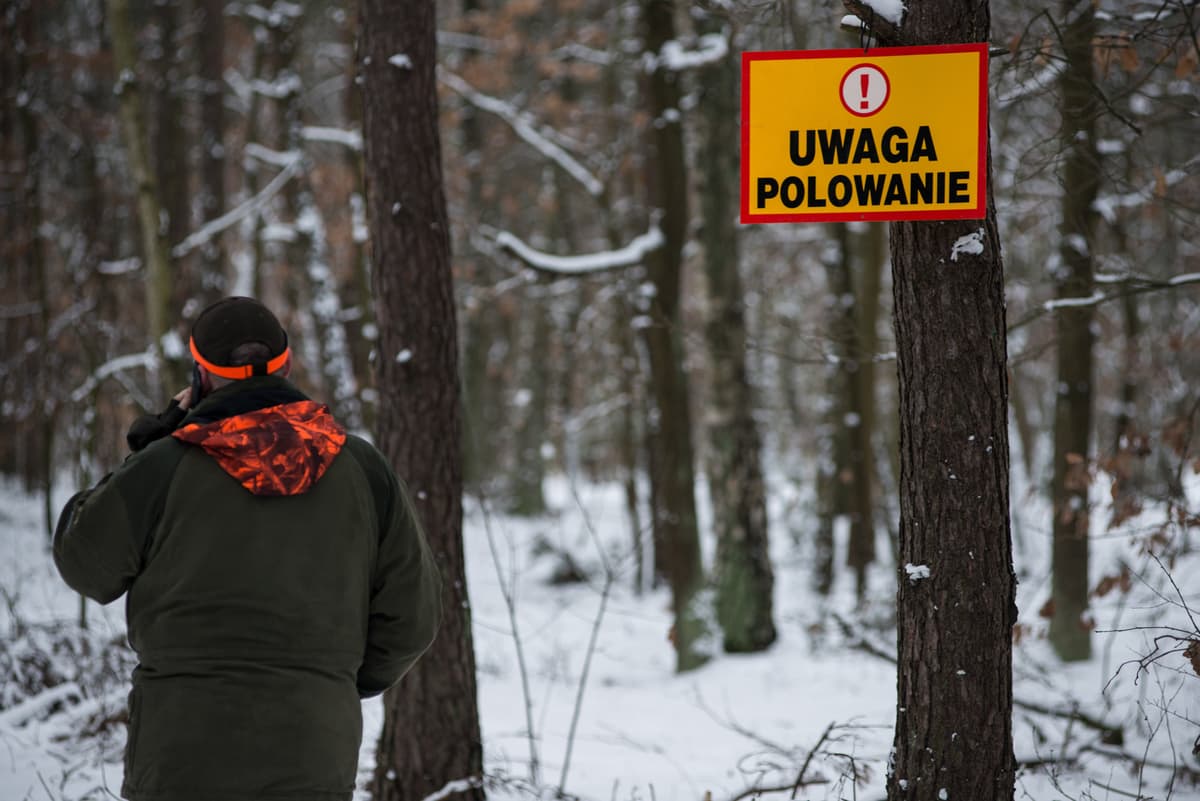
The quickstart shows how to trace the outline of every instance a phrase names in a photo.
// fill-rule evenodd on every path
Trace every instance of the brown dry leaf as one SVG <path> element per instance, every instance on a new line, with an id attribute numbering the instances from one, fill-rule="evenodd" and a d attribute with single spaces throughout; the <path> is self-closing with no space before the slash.
<path id="1" fill-rule="evenodd" d="M 1194 75 L 1198 64 L 1197 48 L 1193 47 L 1185 51 L 1178 61 L 1174 72 L 1176 79 L 1183 79 Z"/>
<path id="2" fill-rule="evenodd" d="M 1112 575 L 1104 576 L 1097 584 L 1091 593 L 1092 597 L 1104 597 L 1115 589 L 1120 589 L 1123 593 L 1128 592 L 1131 586 L 1131 575 L 1128 567 L 1123 566 L 1119 573 Z"/>
<path id="3" fill-rule="evenodd" d="M 1129 495 L 1122 495 L 1118 498 L 1114 498 L 1112 513 L 1108 526 L 1110 530 L 1118 526 L 1141 513 L 1142 509 L 1142 505 L 1138 499 Z"/>
<path id="4" fill-rule="evenodd" d="M 1055 610 L 1054 598 L 1049 598 L 1038 611 L 1038 615 L 1043 618 L 1048 619 L 1053 617 Z"/>
<path id="5" fill-rule="evenodd" d="M 1194 672 L 1200 677 L 1200 640 L 1193 639 L 1185 650 L 1184 655 L 1190 662 Z"/>
<path id="6" fill-rule="evenodd" d="M 1162 429 L 1162 440 L 1174 453 L 1178 457 L 1183 457 L 1191 439 L 1191 429 L 1190 420 L 1185 417 L 1179 417 L 1169 421 Z"/>
<path id="7" fill-rule="evenodd" d="M 1162 199 L 1166 196 L 1168 187 L 1165 174 L 1160 167 L 1154 167 L 1155 181 L 1155 196 Z"/>
<path id="8" fill-rule="evenodd" d="M 1123 43 L 1119 50 L 1120 62 L 1123 69 L 1128 73 L 1135 73 L 1140 65 L 1140 61 L 1137 51 L 1127 43 Z"/>
<path id="9" fill-rule="evenodd" d="M 1015 56 L 1019 49 L 1023 37 L 1019 33 L 1013 35 L 1010 39 L 1008 45 L 1008 49 L 1011 56 Z"/>

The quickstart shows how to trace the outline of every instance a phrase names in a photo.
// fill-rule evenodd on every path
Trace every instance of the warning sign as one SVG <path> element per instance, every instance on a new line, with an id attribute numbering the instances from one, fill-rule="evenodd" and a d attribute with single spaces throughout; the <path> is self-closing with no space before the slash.
<path id="1" fill-rule="evenodd" d="M 836 221 L 840 220 L 983 219 L 986 206 L 987 88 L 987 44 L 972 44 L 857 50 L 750 52 L 742 54 L 742 223 Z"/>

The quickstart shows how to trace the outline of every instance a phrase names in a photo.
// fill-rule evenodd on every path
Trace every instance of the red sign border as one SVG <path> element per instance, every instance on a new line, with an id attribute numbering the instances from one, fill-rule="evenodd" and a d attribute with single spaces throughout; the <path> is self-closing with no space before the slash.
<path id="1" fill-rule="evenodd" d="M 972 43 L 877 48 L 867 53 L 857 48 L 796 51 L 746 51 L 742 53 L 741 148 L 740 161 L 741 185 L 740 222 L 745 225 L 763 223 L 807 222 L 934 220 L 977 220 L 986 218 L 988 185 L 987 180 L 988 128 L 988 89 L 989 45 L 985 42 Z M 979 182 L 978 203 L 970 209 L 863 212 L 859 211 L 837 212 L 750 214 L 750 177 L 747 155 L 750 145 L 749 113 L 750 105 L 749 76 L 751 63 L 755 61 L 816 59 L 827 58 L 863 58 L 931 54 L 977 53 L 980 59 L 978 170 Z"/>

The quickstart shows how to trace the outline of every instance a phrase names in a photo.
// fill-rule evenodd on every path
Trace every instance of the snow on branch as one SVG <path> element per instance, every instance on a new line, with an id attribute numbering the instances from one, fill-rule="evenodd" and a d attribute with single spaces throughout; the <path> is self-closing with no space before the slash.
<path id="1" fill-rule="evenodd" d="M 1075 308 L 1093 306 L 1105 300 L 1106 294 L 1099 292 L 1094 292 L 1092 295 L 1080 297 L 1067 297 L 1047 301 L 1042 304 L 1043 310 L 1048 312 L 1063 308 Z"/>
<path id="2" fill-rule="evenodd" d="M 84 697 L 83 690 L 74 682 L 66 682 L 38 694 L 19 703 L 0 713 L 0 726 L 16 728 L 39 714 L 48 707 L 70 699 L 78 701 Z"/>
<path id="3" fill-rule="evenodd" d="M 180 258 L 207 243 L 218 234 L 250 215 L 258 213 L 286 184 L 301 169 L 302 159 L 296 158 L 275 176 L 259 193 L 223 215 L 210 221 L 191 234 L 180 243 L 172 248 L 171 255 L 175 258 Z"/>
<path id="4" fill-rule="evenodd" d="M 1092 208 L 1110 223 L 1115 222 L 1117 210 L 1140 207 L 1164 195 L 1166 189 L 1173 186 L 1195 172 L 1200 160 L 1200 156 L 1190 160 L 1182 167 L 1163 174 L 1159 174 L 1156 179 L 1140 190 L 1114 195 L 1102 195 L 1093 201 Z"/>
<path id="5" fill-rule="evenodd" d="M 1067 66 L 1067 61 L 1052 61 L 1032 76 L 1021 81 L 1010 91 L 997 97 L 993 104 L 997 109 L 1004 109 L 1027 97 L 1042 91 L 1055 82 Z"/>
<path id="6" fill-rule="evenodd" d="M 278 151 L 252 142 L 246 144 L 243 150 L 245 156 L 273 166 L 285 168 L 298 158 L 300 154 L 296 151 Z"/>
<path id="7" fill-rule="evenodd" d="M 305 141 L 314 142 L 323 142 L 339 144 L 359 153 L 363 150 L 363 142 L 361 132 L 356 129 L 342 129 L 334 127 L 314 126 L 304 126 L 301 130 L 301 135 Z"/>
<path id="8" fill-rule="evenodd" d="M 133 368 L 142 367 L 148 369 L 154 369 L 157 364 L 157 358 L 152 347 L 143 352 L 128 354 L 114 358 L 101 365 L 78 387 L 71 394 L 72 402 L 79 402 L 92 392 L 101 381 L 113 375 Z"/>
<path id="9" fill-rule="evenodd" d="M 891 44 L 911 44 L 901 32 L 900 23 L 906 10 L 903 0 L 843 0 L 844 7 L 864 25 L 871 35 L 884 42 Z"/>
<path id="10" fill-rule="evenodd" d="M 468 777 L 468 778 L 449 781 L 440 789 L 431 794 L 424 797 L 423 801 L 441 801 L 451 795 L 464 792 L 481 787 L 483 783 L 478 777 Z"/>
<path id="11" fill-rule="evenodd" d="M 726 57 L 728 53 L 728 41 L 724 35 L 714 33 L 701 36 L 695 49 L 687 50 L 678 40 L 672 40 L 665 43 L 658 54 L 649 54 L 646 59 L 645 67 L 648 72 L 652 72 L 660 67 L 676 72 L 697 68 L 717 62 Z"/>
<path id="12" fill-rule="evenodd" d="M 495 236 L 497 247 L 510 252 L 534 270 L 562 275 L 582 275 L 621 269 L 641 264 L 648 253 L 655 251 L 664 244 L 664 238 L 658 226 L 654 223 L 647 232 L 636 237 L 624 247 L 616 250 L 576 256 L 557 256 L 534 249 L 516 236 L 505 230 Z"/>
<path id="13" fill-rule="evenodd" d="M 438 73 L 441 81 L 477 108 L 496 115 L 509 124 L 517 135 L 563 169 L 567 173 L 582 185 L 587 192 L 595 198 L 604 194 L 604 184 L 573 156 L 552 141 L 549 135 L 539 130 L 531 120 L 528 113 L 519 111 L 511 104 L 478 91 L 460 77 L 440 67 Z"/>
<path id="14" fill-rule="evenodd" d="M 1103 292 L 1096 290 L 1088 296 L 1061 298 L 1047 301 L 1035 307 L 1023 317 L 1008 327 L 1009 334 L 1031 323 L 1045 314 L 1065 308 L 1078 308 L 1095 306 L 1122 297 L 1160 291 L 1172 290 L 1184 286 L 1200 284 L 1200 273 L 1185 273 L 1164 280 L 1150 279 L 1133 274 L 1123 275 L 1103 274 L 1096 276 L 1095 281 L 1104 285 L 1119 287 L 1111 291 Z"/>

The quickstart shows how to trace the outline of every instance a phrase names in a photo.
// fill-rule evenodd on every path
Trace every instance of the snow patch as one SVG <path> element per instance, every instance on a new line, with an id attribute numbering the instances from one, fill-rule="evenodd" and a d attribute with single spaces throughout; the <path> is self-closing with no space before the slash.
<path id="1" fill-rule="evenodd" d="M 388 58 L 388 63 L 399 69 L 408 70 L 413 70 L 413 64 L 410 57 L 407 54 L 399 53 L 393 55 Z"/>
<path id="2" fill-rule="evenodd" d="M 905 572 L 910 582 L 914 584 L 923 579 L 928 579 L 931 575 L 931 571 L 929 566 L 924 564 L 916 565 L 909 563 L 904 566 Z"/>
<path id="3" fill-rule="evenodd" d="M 979 255 L 983 253 L 984 249 L 983 242 L 985 235 L 985 229 L 981 228 L 972 233 L 959 238 L 953 244 L 950 256 L 951 262 L 957 262 L 959 255 L 963 254 L 972 255 Z"/>

